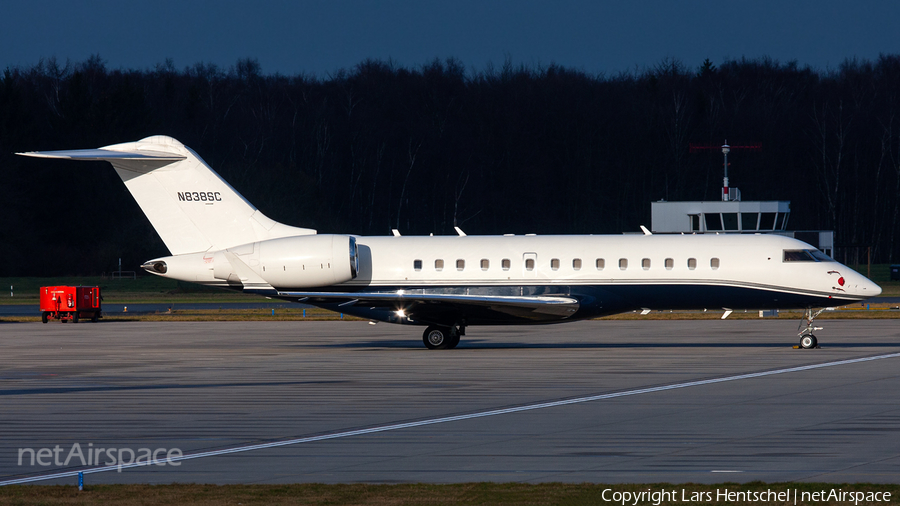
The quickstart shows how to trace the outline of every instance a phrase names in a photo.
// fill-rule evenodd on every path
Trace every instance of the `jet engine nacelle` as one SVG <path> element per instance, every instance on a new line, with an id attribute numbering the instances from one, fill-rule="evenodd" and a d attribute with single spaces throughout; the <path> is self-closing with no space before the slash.
<path id="1" fill-rule="evenodd" d="M 358 272 L 358 251 L 355 238 L 345 235 L 321 234 L 274 239 L 235 247 L 214 254 L 213 269 L 213 278 L 227 280 L 233 283 L 241 279 L 240 270 L 230 263 L 227 252 L 248 267 L 271 286 L 279 288 L 300 288 L 321 287 L 345 282 L 355 278 Z"/>
<path id="2" fill-rule="evenodd" d="M 323 287 L 341 283 L 354 279 L 358 272 L 358 250 L 355 238 L 351 236 L 322 234 L 280 238 L 246 244 L 213 252 L 201 252 L 160 258 L 146 262 L 142 267 L 149 272 L 165 277 L 207 285 L 236 288 L 259 287 L 267 284 L 273 287 L 285 289 Z"/>

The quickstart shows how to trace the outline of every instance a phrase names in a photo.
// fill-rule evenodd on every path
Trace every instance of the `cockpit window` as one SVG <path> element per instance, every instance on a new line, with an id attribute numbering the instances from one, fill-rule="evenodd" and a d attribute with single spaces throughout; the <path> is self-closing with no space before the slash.
<path id="1" fill-rule="evenodd" d="M 784 262 L 792 262 L 803 261 L 812 262 L 816 261 L 814 257 L 806 250 L 784 250 L 784 254 L 783 259 Z"/>
<path id="2" fill-rule="evenodd" d="M 817 262 L 824 261 L 829 262 L 834 260 L 818 250 L 784 250 L 783 262 Z"/>

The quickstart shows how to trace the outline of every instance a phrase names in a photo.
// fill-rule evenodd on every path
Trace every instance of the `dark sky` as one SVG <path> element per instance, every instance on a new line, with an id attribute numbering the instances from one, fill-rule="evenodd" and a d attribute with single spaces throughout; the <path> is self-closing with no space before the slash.
<path id="1" fill-rule="evenodd" d="M 500 66 L 506 57 L 528 65 L 560 64 L 593 73 L 612 73 L 649 67 L 671 56 L 693 67 L 709 57 L 715 64 L 727 58 L 768 56 L 782 62 L 793 60 L 819 69 L 834 68 L 847 58 L 876 59 L 880 53 L 900 53 L 900 2 L 893 0 L 750 0 L 742 2 L 697 0 L 665 1 L 511 0 L 384 0 L 262 1 L 238 0 L 190 1 L 161 0 L 136 2 L 124 0 L 36 0 L 4 2 L 0 12 L 0 68 L 35 65 L 41 57 L 80 61 L 98 53 L 110 68 L 146 69 L 171 58 L 178 70 L 198 62 L 214 63 L 226 69 L 245 56 L 258 59 L 264 73 L 328 75 L 338 69 L 349 68 L 366 58 L 391 59 L 400 66 L 415 67 L 436 58 L 457 57 L 470 70 L 482 70 L 490 62 Z"/>

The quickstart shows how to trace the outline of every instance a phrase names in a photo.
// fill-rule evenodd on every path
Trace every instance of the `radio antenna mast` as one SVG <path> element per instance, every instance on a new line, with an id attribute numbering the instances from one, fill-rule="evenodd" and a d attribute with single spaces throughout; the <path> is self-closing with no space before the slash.
<path id="1" fill-rule="evenodd" d="M 692 144 L 689 145 L 689 150 L 691 153 L 703 150 L 721 149 L 724 156 L 724 172 L 722 192 L 722 201 L 740 201 L 740 192 L 738 188 L 729 188 L 728 165 L 728 155 L 732 149 L 746 149 L 758 151 L 762 148 L 761 143 L 742 145 L 729 146 L 726 139 L 725 144 L 720 146 Z"/>

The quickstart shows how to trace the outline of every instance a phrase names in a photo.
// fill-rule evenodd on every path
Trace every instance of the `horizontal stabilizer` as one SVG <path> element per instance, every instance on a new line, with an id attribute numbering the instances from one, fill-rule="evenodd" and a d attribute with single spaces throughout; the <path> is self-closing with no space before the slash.
<path id="1" fill-rule="evenodd" d="M 94 160 L 98 161 L 121 160 L 141 160 L 178 161 L 186 159 L 186 156 L 170 153 L 146 150 L 136 151 L 115 151 L 104 149 L 85 149 L 83 150 L 72 150 L 44 151 L 15 153 L 19 155 L 40 158 L 63 159 Z"/>

